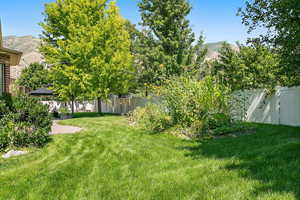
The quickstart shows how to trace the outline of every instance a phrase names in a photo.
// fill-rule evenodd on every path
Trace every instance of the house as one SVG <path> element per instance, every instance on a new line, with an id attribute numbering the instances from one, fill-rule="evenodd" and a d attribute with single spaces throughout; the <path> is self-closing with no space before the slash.
<path id="1" fill-rule="evenodd" d="M 9 93 L 10 83 L 10 66 L 14 66 L 19 64 L 22 54 L 22 52 L 17 51 L 5 48 L 3 46 L 2 32 L 1 21 L 0 22 L 0 96 L 2 96 L 4 92 L 5 93 Z"/>

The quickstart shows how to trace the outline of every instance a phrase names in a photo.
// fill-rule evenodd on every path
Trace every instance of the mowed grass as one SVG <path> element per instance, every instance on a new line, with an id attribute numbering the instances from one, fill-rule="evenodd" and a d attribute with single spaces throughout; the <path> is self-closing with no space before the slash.
<path id="1" fill-rule="evenodd" d="M 33 150 L 30 154 L 20 157 L 5 160 L 0 157 L 0 199 L 7 200 L 45 200 L 49 199 L 57 200 L 68 199 L 72 200 L 133 199 L 143 200 L 172 199 L 228 200 L 257 199 L 300 199 L 300 128 L 265 125 L 259 125 L 256 134 L 242 136 L 234 138 L 223 138 L 199 142 L 182 140 L 173 136 L 160 134 L 151 134 L 142 131 L 138 131 L 127 125 L 126 119 L 118 116 L 89 117 L 82 117 L 64 121 L 64 124 L 75 125 L 85 128 L 81 133 L 73 135 L 61 135 L 53 136 L 53 140 L 45 148 Z"/>

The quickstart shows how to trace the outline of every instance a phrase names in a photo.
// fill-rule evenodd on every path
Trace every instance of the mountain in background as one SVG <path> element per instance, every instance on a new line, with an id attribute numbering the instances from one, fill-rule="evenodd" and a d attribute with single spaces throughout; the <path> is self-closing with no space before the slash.
<path id="1" fill-rule="evenodd" d="M 222 47 L 223 43 L 227 41 L 219 41 L 221 42 L 209 43 L 204 44 L 206 45 L 208 49 L 207 58 L 210 59 L 217 59 L 219 55 L 219 51 Z M 238 50 L 238 49 L 237 45 L 231 44 L 230 44 L 232 49 L 237 50 Z"/>
<path id="2" fill-rule="evenodd" d="M 7 36 L 3 38 L 3 43 L 4 47 L 5 47 L 23 52 L 23 55 L 21 59 L 20 65 L 11 67 L 11 79 L 16 79 L 20 76 L 21 72 L 25 67 L 34 62 L 40 62 L 44 61 L 42 56 L 39 52 L 40 39 L 32 36 L 23 36 L 19 37 L 15 36 Z M 218 51 L 222 46 L 223 41 L 220 42 L 213 43 L 209 43 L 205 44 L 208 48 L 207 60 L 208 59 L 217 59 L 219 54 Z M 232 48 L 236 49 L 236 45 L 232 45 Z"/>
<path id="3" fill-rule="evenodd" d="M 32 36 L 24 36 L 20 37 L 14 36 L 5 36 L 7 37 L 3 37 L 3 46 L 7 48 L 17 50 L 23 52 L 23 54 L 19 65 L 11 67 L 11 79 L 16 79 L 20 76 L 21 72 L 25 67 L 34 62 L 41 62 L 43 59 L 42 55 L 39 52 L 40 39 Z"/>

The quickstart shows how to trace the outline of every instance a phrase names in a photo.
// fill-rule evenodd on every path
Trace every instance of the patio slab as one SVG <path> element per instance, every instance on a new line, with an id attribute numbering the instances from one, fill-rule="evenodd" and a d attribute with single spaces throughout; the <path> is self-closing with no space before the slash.
<path id="1" fill-rule="evenodd" d="M 53 121 L 53 124 L 51 130 L 50 135 L 65 134 L 74 134 L 79 132 L 83 129 L 78 127 L 73 126 L 61 125 L 58 124 L 58 121 Z"/>

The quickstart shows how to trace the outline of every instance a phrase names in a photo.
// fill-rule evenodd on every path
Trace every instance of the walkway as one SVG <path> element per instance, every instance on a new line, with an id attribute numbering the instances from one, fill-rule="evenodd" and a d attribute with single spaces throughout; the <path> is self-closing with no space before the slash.
<path id="1" fill-rule="evenodd" d="M 72 134 L 80 132 L 83 129 L 78 127 L 72 126 L 60 125 L 59 126 L 58 121 L 53 121 L 52 129 L 51 130 L 50 135 L 65 134 Z"/>

